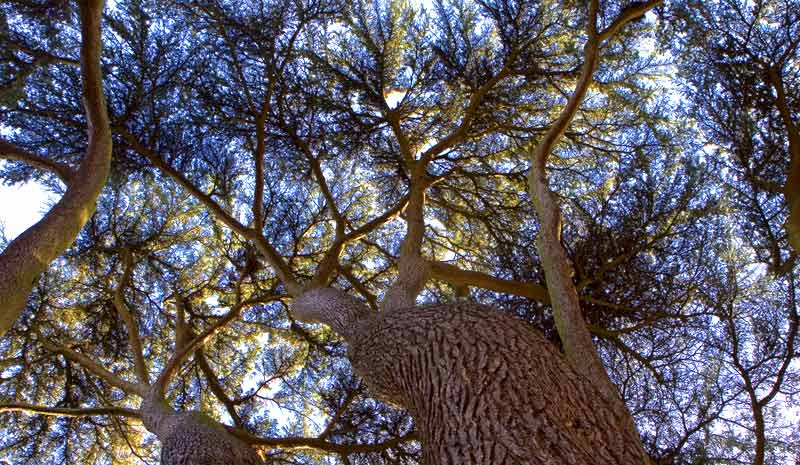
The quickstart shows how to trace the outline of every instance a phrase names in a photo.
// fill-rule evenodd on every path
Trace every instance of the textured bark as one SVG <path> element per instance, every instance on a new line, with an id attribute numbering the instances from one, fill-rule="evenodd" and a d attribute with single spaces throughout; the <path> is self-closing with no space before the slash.
<path id="1" fill-rule="evenodd" d="M 199 412 L 175 412 L 160 395 L 155 388 L 144 398 L 140 409 L 143 424 L 150 432 L 156 435 L 161 443 L 161 465 L 262 465 L 263 462 L 255 450 L 246 443 L 232 435 L 220 424 Z"/>
<path id="2" fill-rule="evenodd" d="M 79 170 L 72 176 L 67 190 L 61 200 L 38 222 L 10 243 L 0 256 L 0 337 L 10 328 L 19 316 L 27 303 L 27 298 L 36 280 L 52 261 L 70 245 L 94 211 L 96 200 L 101 191 L 109 172 L 112 144 L 109 122 L 103 93 L 100 66 L 101 41 L 100 24 L 103 2 L 96 0 L 80 1 L 81 31 L 82 37 L 81 64 L 84 107 L 87 116 L 89 140 L 87 152 Z"/>
<path id="3" fill-rule="evenodd" d="M 578 373 L 536 330 L 519 320 L 473 303 L 465 303 L 410 308 L 372 314 L 363 304 L 335 290 L 321 289 L 309 292 L 293 300 L 292 311 L 297 318 L 328 324 L 346 339 L 352 365 L 379 398 L 406 408 L 414 417 L 423 446 L 424 459 L 429 465 L 448 464 L 648 464 L 639 436 L 627 426 L 628 414 L 608 402 L 591 382 Z"/>

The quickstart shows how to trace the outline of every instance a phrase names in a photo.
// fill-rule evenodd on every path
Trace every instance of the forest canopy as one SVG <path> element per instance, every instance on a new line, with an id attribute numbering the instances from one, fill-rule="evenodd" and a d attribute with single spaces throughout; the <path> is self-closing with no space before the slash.
<path id="1" fill-rule="evenodd" d="M 151 0 L 83 1 L 11 0 L 0 3 L 0 180 L 8 186 L 34 181 L 60 198 L 43 220 L 17 238 L 0 237 L 0 456 L 14 464 L 95 464 L 158 463 L 162 443 L 144 409 L 152 385 L 176 412 L 196 412 L 274 464 L 421 464 L 422 438 L 409 411 L 381 400 L 353 370 L 342 335 L 325 325 L 303 322 L 291 311 L 291 302 L 308 290 L 332 286 L 379 313 L 415 305 L 478 302 L 537 330 L 603 393 L 616 386 L 653 464 L 800 464 L 798 284 L 800 277 L 800 0 L 627 1 L 605 0 L 356 0 Z M 579 357 L 584 332 L 594 358 Z"/>

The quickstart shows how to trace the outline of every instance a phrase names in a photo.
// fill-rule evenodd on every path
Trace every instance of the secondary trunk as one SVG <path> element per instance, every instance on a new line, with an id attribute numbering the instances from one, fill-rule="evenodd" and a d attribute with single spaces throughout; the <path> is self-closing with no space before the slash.
<path id="1" fill-rule="evenodd" d="M 370 315 L 358 302 L 332 289 L 311 291 L 291 304 L 295 316 L 306 321 L 319 321 L 330 325 L 347 340 L 351 363 L 379 398 L 406 408 L 414 417 L 423 446 L 424 459 L 428 465 L 461 464 L 614 464 L 625 465 L 649 463 L 639 438 L 627 427 L 627 414 L 612 407 L 592 384 L 578 373 L 539 333 L 524 322 L 473 303 L 418 307 Z"/>
<path id="2" fill-rule="evenodd" d="M 263 461 L 252 447 L 227 432 L 219 423 L 199 412 L 175 412 L 157 393 L 151 393 L 143 401 L 140 409 L 144 426 L 152 433 L 156 435 L 161 443 L 161 465 L 263 465 Z"/>

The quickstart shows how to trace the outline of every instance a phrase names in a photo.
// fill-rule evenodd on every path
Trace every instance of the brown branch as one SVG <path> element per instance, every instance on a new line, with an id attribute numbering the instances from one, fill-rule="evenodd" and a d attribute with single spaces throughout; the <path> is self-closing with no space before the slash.
<path id="1" fill-rule="evenodd" d="M 123 249 L 120 254 L 124 268 L 123 274 L 118 285 L 114 290 L 113 297 L 113 304 L 119 315 L 125 324 L 128 335 L 128 341 L 133 355 L 136 375 L 139 381 L 146 386 L 150 384 L 147 366 L 143 354 L 139 328 L 136 319 L 125 302 L 124 293 L 125 287 L 129 284 L 134 266 L 131 254 L 128 250 Z"/>
<path id="2" fill-rule="evenodd" d="M 663 3 L 663 0 L 651 0 L 646 2 L 635 4 L 632 7 L 624 8 L 610 25 L 598 34 L 600 42 L 604 41 L 614 35 L 626 25 L 632 21 L 640 17 L 657 6 Z"/>
<path id="3" fill-rule="evenodd" d="M 69 408 L 50 407 L 24 403 L 7 403 L 5 404 L 0 404 L 0 412 L 18 412 L 30 414 L 50 416 L 69 417 L 103 416 L 107 415 L 118 416 L 122 416 L 132 418 L 140 418 L 141 416 L 137 410 L 112 406 L 102 407 Z"/>
<path id="4" fill-rule="evenodd" d="M 134 394 L 142 396 L 146 393 L 146 386 L 136 383 L 132 383 L 124 380 L 102 366 L 98 363 L 86 356 L 72 349 L 51 343 L 47 341 L 42 341 L 42 346 L 47 350 L 53 353 L 61 354 L 70 360 L 80 365 L 95 375 L 112 385 L 130 394 Z"/>
<path id="5" fill-rule="evenodd" d="M 74 174 L 62 199 L 38 222 L 29 228 L 9 244 L 0 256 L 0 337 L 12 326 L 26 305 L 28 296 L 38 277 L 56 257 L 68 247 L 94 212 L 96 200 L 104 185 L 109 172 L 112 149 L 112 141 L 102 84 L 102 77 L 100 65 L 101 45 L 100 19 L 103 7 L 103 0 L 89 0 L 79 2 L 82 41 L 81 48 L 81 73 L 83 102 L 88 125 L 88 148 L 78 171 Z"/>
<path id="6" fill-rule="evenodd" d="M 351 268 L 346 266 L 338 266 L 338 271 L 353 287 L 360 294 L 368 301 L 370 308 L 376 311 L 378 304 L 376 296 L 370 292 L 363 282 L 356 277 L 352 272 Z"/>
<path id="7" fill-rule="evenodd" d="M 439 280 L 447 282 L 455 286 L 464 286 L 477 287 L 503 293 L 524 297 L 541 302 L 545 304 L 550 304 L 550 299 L 546 287 L 538 284 L 497 278 L 487 274 L 479 272 L 461 269 L 456 266 L 442 262 L 432 262 L 431 267 L 432 277 Z"/>
<path id="8" fill-rule="evenodd" d="M 174 373 L 188 356 L 207 343 L 220 331 L 229 323 L 238 317 L 241 312 L 248 304 L 241 303 L 232 308 L 223 316 L 201 333 L 193 338 L 183 346 L 177 347 L 174 353 L 163 369 L 154 385 L 157 393 L 162 397 L 171 378 Z"/>
<path id="9" fill-rule="evenodd" d="M 302 287 L 296 280 L 287 263 L 274 247 L 268 242 L 261 232 L 254 229 L 248 228 L 232 216 L 207 194 L 203 192 L 183 175 L 168 164 L 156 153 L 144 145 L 132 134 L 123 127 L 115 127 L 116 131 L 128 142 L 135 151 L 148 159 L 153 165 L 172 179 L 206 207 L 218 220 L 243 237 L 252 241 L 286 287 L 290 294 L 295 295 L 302 293 Z"/>
<path id="10" fill-rule="evenodd" d="M 69 185 L 72 177 L 74 174 L 71 167 L 67 165 L 35 154 L 27 151 L 7 141 L 0 139 L 0 158 L 10 160 L 23 162 L 33 167 L 50 172 L 57 175 L 65 185 Z"/>
<path id="11" fill-rule="evenodd" d="M 773 66 L 767 73 L 769 82 L 774 88 L 776 92 L 776 105 L 787 132 L 790 157 L 789 169 L 783 189 L 785 200 L 789 208 L 789 215 L 785 224 L 789 242 L 796 253 L 800 254 L 800 186 L 800 149 L 800 132 L 794 121 L 787 99 L 782 78 L 778 71 Z"/>
<path id="12" fill-rule="evenodd" d="M 398 276 L 386 292 L 384 299 L 381 305 L 383 311 L 415 306 L 416 298 L 422 290 L 430 275 L 430 264 L 422 258 L 421 250 L 424 236 L 425 224 L 424 217 L 425 191 L 429 184 L 426 175 L 426 162 L 420 160 L 414 164 L 409 185 L 408 204 L 406 208 L 406 221 L 407 229 L 405 237 L 400 247 L 400 256 L 398 262 Z"/>
<path id="13" fill-rule="evenodd" d="M 242 422 L 241 418 L 236 410 L 233 400 L 225 393 L 224 387 L 220 384 L 219 379 L 205 356 L 202 348 L 195 351 L 194 358 L 196 363 L 203 373 L 207 380 L 210 389 L 215 396 L 223 405 L 232 419 L 236 427 L 242 428 Z"/>
<path id="14" fill-rule="evenodd" d="M 339 257 L 345 245 L 350 242 L 358 240 L 386 223 L 399 214 L 408 202 L 408 197 L 404 197 L 394 206 L 379 216 L 350 232 L 337 238 L 325 254 L 312 279 L 306 287 L 306 289 L 313 289 L 326 286 L 332 274 L 339 266 Z"/>
<path id="15" fill-rule="evenodd" d="M 536 243 L 544 270 L 557 330 L 563 344 L 566 358 L 579 373 L 593 381 L 604 398 L 622 415 L 627 415 L 626 425 L 634 434 L 637 430 L 616 387 L 611 380 L 595 347 L 582 315 L 578 293 L 572 279 L 572 268 L 561 242 L 562 219 L 559 203 L 554 193 L 550 190 L 546 167 L 547 161 L 554 147 L 558 143 L 580 107 L 593 80 L 593 74 L 599 62 L 599 47 L 602 40 L 616 32 L 629 21 L 643 14 L 638 8 L 623 11 L 602 34 L 597 32 L 597 21 L 599 10 L 599 0 L 591 0 L 589 4 L 588 19 L 586 30 L 588 38 L 583 50 L 584 60 L 578 80 L 562 111 L 530 154 L 529 190 L 538 215 L 540 226 Z M 650 8 L 659 2 L 647 2 Z"/>
<path id="16" fill-rule="evenodd" d="M 335 453 L 359 453 L 380 452 L 400 445 L 407 442 L 419 440 L 413 431 L 405 435 L 376 444 L 339 444 L 316 438 L 293 437 L 279 438 L 259 438 L 239 429 L 229 428 L 227 430 L 240 439 L 254 446 L 259 446 L 271 449 L 281 448 L 282 449 L 315 449 L 326 452 Z"/>
<path id="17" fill-rule="evenodd" d="M 420 158 L 420 162 L 426 164 L 436 156 L 464 140 L 471 126 L 484 99 L 500 82 L 511 74 L 511 65 L 518 55 L 519 51 L 514 51 L 508 56 L 502 69 L 471 94 L 461 122 L 455 130 L 432 146 L 423 153 Z"/>
<path id="18" fill-rule="evenodd" d="M 257 116 L 255 120 L 256 128 L 256 147 L 253 155 L 254 159 L 254 174 L 255 178 L 254 195 L 252 210 L 254 221 L 254 228 L 260 232 L 264 226 L 263 209 L 264 183 L 264 157 L 266 150 L 266 141 L 265 126 L 268 107 L 268 102 L 264 102 L 264 106 L 261 112 Z M 246 89 L 246 83 L 242 82 Z"/>

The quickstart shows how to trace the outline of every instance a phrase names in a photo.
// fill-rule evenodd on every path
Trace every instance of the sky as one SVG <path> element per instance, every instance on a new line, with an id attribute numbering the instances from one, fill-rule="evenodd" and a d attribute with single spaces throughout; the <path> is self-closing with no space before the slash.
<path id="1" fill-rule="evenodd" d="M 58 196 L 44 190 L 40 184 L 33 182 L 12 186 L 0 185 L 0 226 L 6 238 L 10 241 L 36 222 L 44 215 L 51 205 L 58 200 Z"/>

